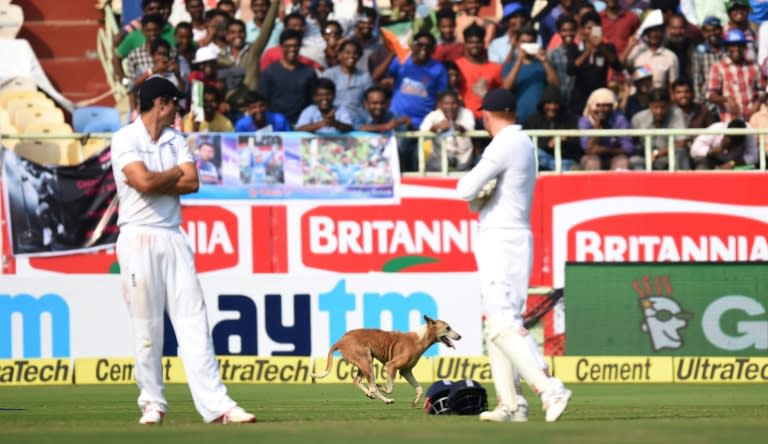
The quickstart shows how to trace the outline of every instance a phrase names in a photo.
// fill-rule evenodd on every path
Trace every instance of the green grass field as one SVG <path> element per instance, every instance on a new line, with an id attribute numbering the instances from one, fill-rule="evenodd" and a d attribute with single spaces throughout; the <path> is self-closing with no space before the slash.
<path id="1" fill-rule="evenodd" d="M 481 424 L 476 417 L 430 416 L 409 407 L 412 391 L 408 385 L 398 384 L 395 390 L 396 403 L 390 406 L 366 398 L 354 386 L 343 384 L 311 385 L 229 385 L 231 395 L 260 419 L 253 425 L 205 425 L 194 410 L 188 390 L 185 385 L 169 385 L 166 392 L 171 408 L 162 426 L 150 427 L 137 425 L 139 413 L 135 403 L 137 390 L 134 386 L 0 387 L 0 443 L 35 443 L 80 444 L 92 442 L 123 443 L 281 443 L 351 443 L 492 442 L 545 444 L 570 442 L 599 443 L 765 443 L 768 435 L 768 385 L 573 385 L 574 396 L 565 415 L 556 423 L 544 423 L 539 401 L 528 395 L 531 405 L 530 422 L 523 424 Z M 492 400 L 492 387 L 487 387 Z"/>

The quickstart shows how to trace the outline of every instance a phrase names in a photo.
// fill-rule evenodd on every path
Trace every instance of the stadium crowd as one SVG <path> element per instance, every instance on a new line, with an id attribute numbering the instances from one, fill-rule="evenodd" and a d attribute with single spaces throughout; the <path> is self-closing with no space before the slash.
<path id="1" fill-rule="evenodd" d="M 733 0 L 622 0 L 501 1 L 501 19 L 480 16 L 481 0 L 392 0 L 387 16 L 359 1 L 353 15 L 336 14 L 331 0 L 300 0 L 285 8 L 280 0 L 248 0 L 253 18 L 245 22 L 239 19 L 239 1 L 219 0 L 215 8 L 206 10 L 203 0 L 186 0 L 183 11 L 170 0 L 142 0 L 143 15 L 126 25 L 116 43 L 115 68 L 130 92 L 132 116 L 137 114 L 136 91 L 147 78 L 156 74 L 168 78 L 187 94 L 177 126 L 185 131 L 308 131 L 320 134 L 337 134 L 355 130 L 376 132 L 414 130 L 435 132 L 427 170 L 440 169 L 440 150 L 446 151 L 451 169 L 467 170 L 479 156 L 488 139 L 467 137 L 463 132 L 482 128 L 480 106 L 483 94 L 496 87 L 509 88 L 516 96 L 517 122 L 528 129 L 768 128 L 766 81 L 768 74 L 768 20 L 768 3 Z M 727 169 L 755 167 L 759 159 L 755 136 L 676 136 L 671 147 L 667 136 L 652 137 L 652 168 L 665 170 L 673 153 L 677 169 Z M 563 170 L 644 169 L 644 138 L 618 137 L 561 138 Z M 399 139 L 401 171 L 413 171 L 417 165 L 417 140 Z M 550 137 L 537 138 L 539 169 L 553 170 L 555 141 Z"/>

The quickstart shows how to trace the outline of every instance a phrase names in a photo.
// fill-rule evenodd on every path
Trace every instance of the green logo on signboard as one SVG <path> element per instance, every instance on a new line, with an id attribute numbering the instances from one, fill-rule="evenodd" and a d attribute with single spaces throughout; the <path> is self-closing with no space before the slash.
<path id="1" fill-rule="evenodd" d="M 768 350 L 768 263 L 569 263 L 566 267 L 565 305 L 566 309 L 566 353 L 577 355 L 631 355 L 724 356 L 764 356 Z"/>
<path id="2" fill-rule="evenodd" d="M 665 349 L 680 349 L 684 344 L 684 340 L 680 333 L 688 324 L 693 315 L 682 308 L 679 302 L 672 297 L 673 290 L 668 275 L 655 278 L 653 287 L 650 282 L 650 276 L 645 275 L 642 279 L 638 279 L 633 282 L 633 287 L 638 294 L 642 316 L 641 328 L 644 333 L 648 334 L 654 351 L 659 351 Z"/>

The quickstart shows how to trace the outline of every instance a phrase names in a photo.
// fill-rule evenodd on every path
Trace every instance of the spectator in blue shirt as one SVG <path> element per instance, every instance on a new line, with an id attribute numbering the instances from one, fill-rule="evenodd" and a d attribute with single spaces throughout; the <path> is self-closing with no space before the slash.
<path id="1" fill-rule="evenodd" d="M 393 95 L 390 109 L 394 114 L 408 116 L 411 120 L 412 127 L 419 127 L 424 117 L 436 107 L 436 98 L 438 93 L 448 89 L 448 76 L 445 67 L 431 58 L 436 46 L 436 39 L 430 32 L 420 32 L 414 35 L 411 54 L 402 64 L 393 54 L 389 55 L 383 64 L 376 68 L 372 77 L 377 81 L 385 75 L 393 79 Z M 418 164 L 418 152 L 416 139 L 407 139 L 398 144 L 401 171 L 415 171 Z M 382 67 L 384 63 L 388 64 L 385 72 Z"/>
<path id="2" fill-rule="evenodd" d="M 312 97 L 314 104 L 310 105 L 302 111 L 296 124 L 295 131 L 303 131 L 327 134 L 334 134 L 342 132 L 347 132 L 353 129 L 353 119 L 351 114 L 344 106 L 336 107 L 334 103 L 336 90 L 336 86 L 332 80 L 325 78 L 319 78 L 314 87 Z"/>
<path id="3" fill-rule="evenodd" d="M 266 100 L 262 95 L 254 91 L 249 94 L 246 100 L 245 115 L 236 122 L 235 131 L 240 132 L 249 132 L 262 131 L 271 132 L 292 131 L 291 127 L 286 117 L 279 113 L 268 111 Z"/>
<path id="4" fill-rule="evenodd" d="M 448 88 L 447 72 L 444 66 L 430 58 L 435 50 L 436 40 L 430 32 L 420 32 L 414 38 L 411 55 L 402 63 L 391 54 L 387 59 L 391 60 L 384 74 L 394 80 L 391 110 L 398 115 L 406 115 L 411 118 L 413 126 L 418 127 L 424 117 L 436 107 L 436 98 L 438 93 Z M 381 76 L 379 72 L 375 72 L 373 77 L 377 81 Z"/>

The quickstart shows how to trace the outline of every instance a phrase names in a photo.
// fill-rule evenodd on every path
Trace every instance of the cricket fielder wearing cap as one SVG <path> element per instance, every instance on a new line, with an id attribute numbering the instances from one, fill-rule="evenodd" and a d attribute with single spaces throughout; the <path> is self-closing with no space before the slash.
<path id="1" fill-rule="evenodd" d="M 113 135 L 111 145 L 112 165 L 119 202 L 119 233 L 116 248 L 121 271 L 123 295 L 132 319 L 136 360 L 135 375 L 140 391 L 138 402 L 142 412 L 140 424 L 160 424 L 168 407 L 165 397 L 161 362 L 163 346 L 163 313 L 165 308 L 173 325 L 179 344 L 179 354 L 183 362 L 195 406 L 206 422 L 255 422 L 255 417 L 241 408 L 230 398 L 220 377 L 209 330 L 206 310 L 200 284 L 195 270 L 193 254 L 180 229 L 181 219 L 180 195 L 196 192 L 199 186 L 198 174 L 184 136 L 170 127 L 177 112 L 176 101 L 183 95 L 172 83 L 162 77 L 153 77 L 144 82 L 139 92 L 140 116 L 131 124 L 122 128 Z"/>
<path id="2" fill-rule="evenodd" d="M 527 420 L 527 406 L 518 401 L 519 390 L 515 385 L 516 371 L 541 395 L 548 423 L 554 421 L 564 412 L 571 394 L 558 379 L 549 377 L 543 366 L 543 357 L 523 325 L 522 317 L 526 302 L 532 259 L 532 236 L 529 219 L 537 171 L 533 142 L 515 123 L 515 97 L 510 91 L 499 88 L 488 92 L 482 101 L 482 115 L 484 126 L 493 138 L 475 167 L 458 181 L 457 190 L 462 199 L 469 201 L 474 210 L 479 210 L 479 231 L 476 237 L 475 252 L 486 322 L 486 340 L 490 364 L 499 403 L 496 409 L 479 415 L 481 420 L 499 422 L 518 422 Z"/>

